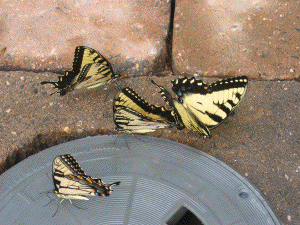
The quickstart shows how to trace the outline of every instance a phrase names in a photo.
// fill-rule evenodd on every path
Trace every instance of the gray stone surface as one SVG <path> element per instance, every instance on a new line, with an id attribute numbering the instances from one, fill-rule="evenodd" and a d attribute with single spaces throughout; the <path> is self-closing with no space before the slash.
<path id="1" fill-rule="evenodd" d="M 299 14 L 300 6 L 299 1 L 275 1 L 271 0 L 261 1 L 213 1 L 209 0 L 203 1 L 198 0 L 194 1 L 183 0 L 181 1 L 176 1 L 176 6 L 174 22 L 173 53 L 174 68 L 180 73 L 212 75 L 217 76 L 233 73 L 237 75 L 242 75 L 246 74 L 251 77 L 267 80 L 280 79 L 291 79 L 299 77 L 300 64 L 299 63 L 299 50 L 300 28 Z"/>
<path id="2" fill-rule="evenodd" d="M 170 21 L 170 2 L 166 1 L 146 0 L 134 1 L 136 0 L 116 1 L 105 0 L 101 1 L 81 1 L 75 2 L 70 0 L 56 1 L 41 0 L 37 3 L 33 1 L 0 1 L 0 69 L 15 69 L 39 71 L 64 71 L 71 68 L 75 46 L 88 46 L 100 52 L 111 62 L 116 72 L 125 72 L 132 75 L 139 75 L 157 71 L 164 66 L 156 62 L 165 57 L 166 49 L 165 41 Z"/>
<path id="3" fill-rule="evenodd" d="M 300 157 L 299 153 L 300 145 L 300 121 L 299 82 L 293 81 L 250 81 L 248 90 L 244 99 L 237 109 L 235 114 L 219 127 L 213 130 L 211 139 L 203 139 L 200 135 L 184 130 L 169 129 L 161 130 L 149 135 L 177 141 L 199 149 L 225 162 L 247 178 L 260 190 L 285 224 L 300 224 L 300 200 L 299 196 L 300 188 Z M 53 91 L 51 86 L 41 86 L 40 82 L 50 77 L 55 78 L 57 74 L 11 71 L 9 72 L 0 72 L 0 103 L 1 107 L 0 132 L 1 166 L 5 169 L 29 155 L 56 144 L 91 135 L 113 133 L 114 126 L 112 116 L 112 99 L 121 87 L 129 86 L 151 103 L 161 105 L 165 103 L 160 96 L 156 87 L 150 83 L 148 77 L 128 78 L 120 80 L 106 88 L 97 88 L 93 90 L 75 90 L 62 97 L 58 95 L 49 96 Z M 166 72 L 163 77 L 150 77 L 160 84 L 171 90 L 171 81 L 175 77 Z"/>

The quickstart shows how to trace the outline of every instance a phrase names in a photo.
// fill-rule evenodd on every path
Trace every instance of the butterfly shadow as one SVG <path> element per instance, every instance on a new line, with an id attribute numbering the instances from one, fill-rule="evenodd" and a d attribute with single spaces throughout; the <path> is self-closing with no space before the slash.
<path id="1" fill-rule="evenodd" d="M 53 202 L 59 201 L 59 203 L 55 212 L 52 217 L 52 218 L 55 217 L 58 212 L 59 209 L 62 204 L 62 202 L 67 199 L 63 199 L 63 197 L 60 201 L 60 199 L 56 197 L 57 198 L 52 198 L 48 195 L 50 194 L 54 194 L 54 190 L 50 191 L 47 191 L 39 193 L 41 194 L 45 194 L 46 192 L 46 196 L 51 200 L 42 207 L 46 207 L 48 206 Z M 78 209 L 82 210 L 86 210 L 87 208 L 80 207 L 73 202 L 72 203 L 71 199 L 68 199 L 71 205 Z M 68 210 L 70 211 L 69 208 Z"/>
<path id="2" fill-rule="evenodd" d="M 116 134 L 114 139 L 113 140 L 113 145 L 117 148 L 124 148 L 124 147 L 130 150 L 131 150 L 131 148 L 130 146 L 132 143 L 136 145 L 138 142 L 142 143 L 146 143 L 147 141 L 147 139 L 143 139 L 143 135 L 131 134 Z"/>
<path id="3" fill-rule="evenodd" d="M 43 206 L 43 207 L 47 207 L 48 206 L 53 202 L 59 201 L 60 200 L 59 198 L 55 196 L 55 198 L 51 198 L 48 194 L 55 195 L 55 189 L 54 189 L 50 191 L 46 191 L 39 193 L 42 194 L 46 194 L 46 195 L 50 200 L 49 202 L 44 205 Z M 52 217 L 53 219 L 57 213 L 60 207 L 60 206 L 64 200 L 67 200 L 65 199 L 61 199 L 61 201 L 60 201 L 58 206 L 55 212 Z M 71 204 L 72 205 L 78 209 L 86 210 L 86 208 L 83 208 L 78 206 L 71 201 L 71 199 L 68 199 Z M 48 174 L 47 172 L 46 174 L 48 178 L 49 180 L 50 178 Z"/>

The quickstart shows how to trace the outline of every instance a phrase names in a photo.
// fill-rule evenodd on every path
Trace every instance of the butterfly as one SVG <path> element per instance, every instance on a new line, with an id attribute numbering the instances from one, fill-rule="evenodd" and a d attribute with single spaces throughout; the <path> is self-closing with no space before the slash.
<path id="1" fill-rule="evenodd" d="M 42 85 L 47 84 L 53 84 L 55 89 L 56 88 L 60 91 L 51 94 L 60 93 L 61 96 L 66 94 L 74 89 L 87 88 L 89 89 L 108 84 L 109 83 L 120 77 L 120 75 L 114 74 L 112 67 L 108 61 L 99 53 L 93 49 L 88 47 L 82 46 L 78 46 L 75 50 L 75 54 L 73 63 L 73 67 L 71 71 L 67 71 L 63 76 L 58 77 L 59 80 L 56 82 L 45 81 L 41 82 Z"/>
<path id="2" fill-rule="evenodd" d="M 164 106 L 159 106 L 151 105 L 138 95 L 135 91 L 128 87 L 126 87 L 119 92 L 115 97 L 113 107 L 114 117 L 114 121 L 116 125 L 116 130 L 131 133 L 142 133 L 153 132 L 158 129 L 162 128 L 166 128 L 176 126 L 174 117 L 171 110 L 167 110 Z"/>
<path id="3" fill-rule="evenodd" d="M 224 80 L 220 80 L 211 84 L 207 84 L 200 80 L 196 80 L 195 78 L 187 78 L 187 77 L 176 79 L 172 81 L 173 86 L 172 89 L 177 95 L 177 100 L 174 100 L 169 92 L 163 87 L 152 81 L 160 89 L 160 93 L 169 106 L 170 105 L 174 113 L 177 124 L 181 124 L 190 130 L 197 132 L 206 137 L 211 137 L 210 130 L 221 124 L 235 109 L 243 98 L 246 92 L 248 81 L 247 76 L 241 76 L 239 77 L 226 79 Z"/>
<path id="4" fill-rule="evenodd" d="M 69 154 L 57 156 L 54 160 L 52 166 L 52 170 L 54 186 L 54 192 L 58 198 L 62 198 L 62 202 L 65 199 L 89 200 L 88 196 L 109 196 L 111 193 L 113 185 L 119 185 L 121 181 L 106 184 L 100 179 L 91 177 L 86 175 L 77 162 L 74 157 Z"/>

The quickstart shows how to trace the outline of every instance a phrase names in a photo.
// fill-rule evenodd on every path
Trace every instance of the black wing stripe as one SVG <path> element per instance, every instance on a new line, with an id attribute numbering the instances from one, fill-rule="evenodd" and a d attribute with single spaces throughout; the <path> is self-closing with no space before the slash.
<path id="1" fill-rule="evenodd" d="M 217 104 L 213 103 L 216 105 L 223 111 L 228 115 L 230 114 L 231 110 L 223 104 Z"/>
<path id="2" fill-rule="evenodd" d="M 82 64 L 83 57 L 85 50 L 85 48 L 80 47 L 76 47 L 74 57 L 73 66 L 72 71 L 69 71 L 75 74 L 79 74 Z"/>
<path id="3" fill-rule="evenodd" d="M 180 96 L 178 93 L 197 93 L 204 94 L 211 93 L 217 91 L 221 91 L 233 88 L 238 88 L 245 87 L 247 84 L 248 80 L 246 76 L 239 76 L 241 77 L 234 78 L 230 78 L 225 80 L 221 80 L 214 83 L 210 85 L 208 85 L 201 80 L 197 80 L 194 78 L 188 78 L 186 77 L 177 79 L 172 81 L 173 86 L 172 89 L 176 94 Z"/>
<path id="4" fill-rule="evenodd" d="M 175 119 L 170 110 L 165 109 L 165 107 L 161 106 L 151 105 L 142 98 L 132 89 L 128 87 L 123 89 L 122 90 L 119 94 L 116 95 L 114 110 L 115 109 L 116 110 L 120 107 L 126 107 L 131 108 L 135 111 L 135 105 L 139 106 L 141 108 L 146 112 L 151 114 L 155 114 L 160 116 L 164 118 L 168 121 L 171 122 L 175 122 Z M 124 102 L 120 105 L 118 103 L 121 99 L 117 96 L 120 96 L 120 94 L 124 94 L 125 96 L 131 100 L 132 101 Z"/>
<path id="5" fill-rule="evenodd" d="M 157 86 L 160 90 L 159 92 L 162 96 L 163 98 L 166 102 L 166 103 L 172 107 L 174 107 L 173 99 L 170 93 L 163 87 L 157 84 L 152 80 L 150 81 Z"/>
<path id="6" fill-rule="evenodd" d="M 91 63 L 92 64 L 88 64 L 83 67 L 82 71 L 79 76 L 78 79 L 77 83 L 78 81 L 78 83 L 82 81 L 83 81 L 91 67 L 92 67 L 93 64 Z"/>
<path id="7" fill-rule="evenodd" d="M 239 93 L 237 93 L 235 94 L 239 101 L 241 100 L 242 95 Z"/>
<path id="8" fill-rule="evenodd" d="M 231 100 L 226 101 L 233 107 L 237 105 Z"/>
<path id="9" fill-rule="evenodd" d="M 247 78 L 246 76 L 242 76 L 238 78 L 231 78 L 224 80 L 218 81 L 212 85 L 212 91 L 220 91 L 233 88 L 237 88 L 244 87 L 247 82 Z M 242 83 L 241 81 L 242 79 Z"/>
<path id="10" fill-rule="evenodd" d="M 184 106 L 192 114 L 201 122 L 206 126 L 211 129 L 215 128 L 217 126 L 225 120 L 231 112 L 235 110 L 235 109 L 242 99 L 244 97 L 247 87 L 248 80 L 246 76 L 241 76 L 239 77 L 226 79 L 218 81 L 209 85 L 205 84 L 202 80 L 197 80 L 193 77 L 189 78 L 186 77 L 177 79 L 172 81 L 173 86 L 172 89 L 178 97 L 178 102 Z"/>
<path id="11" fill-rule="evenodd" d="M 99 55 L 96 56 L 96 58 L 95 56 L 93 60 L 96 61 L 98 61 L 96 60 L 102 57 Z M 100 63 L 104 61 L 102 58 L 99 62 L 100 62 Z"/>
<path id="12" fill-rule="evenodd" d="M 213 120 L 219 123 L 222 122 L 223 118 L 215 114 L 209 113 L 211 112 L 206 112 L 207 115 Z"/>

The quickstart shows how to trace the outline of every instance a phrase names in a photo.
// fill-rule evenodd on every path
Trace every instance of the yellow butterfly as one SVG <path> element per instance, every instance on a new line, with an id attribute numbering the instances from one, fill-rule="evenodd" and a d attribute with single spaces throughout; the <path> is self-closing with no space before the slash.
<path id="1" fill-rule="evenodd" d="M 51 84 L 60 91 L 51 94 L 60 93 L 60 95 L 64 95 L 68 92 L 74 89 L 87 88 L 95 88 L 109 83 L 120 77 L 114 73 L 112 67 L 108 61 L 99 53 L 93 49 L 83 46 L 78 46 L 75 50 L 75 54 L 73 63 L 73 67 L 71 71 L 67 71 L 63 76 L 59 76 L 57 82 L 44 81 L 40 84 Z"/>
<path id="2" fill-rule="evenodd" d="M 190 130 L 197 132 L 207 137 L 211 137 L 210 130 L 216 127 L 224 121 L 235 109 L 243 98 L 246 92 L 248 81 L 247 76 L 241 76 L 239 77 L 226 79 L 224 80 L 220 80 L 209 85 L 200 80 L 196 80 L 195 78 L 188 78 L 186 77 L 177 79 L 172 81 L 173 86 L 172 88 L 177 96 L 177 100 L 174 100 L 169 92 L 163 87 L 157 84 L 153 81 L 151 82 L 159 87 L 161 95 L 164 99 L 171 107 L 175 116 L 177 124 L 181 124 Z"/>

